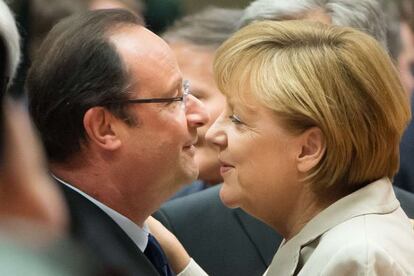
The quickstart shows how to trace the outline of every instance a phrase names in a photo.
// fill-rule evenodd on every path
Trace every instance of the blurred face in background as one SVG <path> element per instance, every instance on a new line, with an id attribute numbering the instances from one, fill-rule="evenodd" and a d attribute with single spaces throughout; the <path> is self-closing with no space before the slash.
<path id="1" fill-rule="evenodd" d="M 402 83 L 408 95 L 411 96 L 412 92 L 414 88 L 414 36 L 407 23 L 402 22 L 400 25 L 401 49 L 400 53 L 398 57 L 398 67 Z"/>
<path id="2" fill-rule="evenodd" d="M 90 0 L 90 5 L 89 5 L 91 10 L 106 9 L 116 9 L 118 8 L 127 9 L 128 7 L 122 3 L 118 1 L 114 0 L 92 0 L 91 2 Z"/>
<path id="3" fill-rule="evenodd" d="M 112 0 L 90 0 L 89 3 L 89 8 L 90 10 L 111 9 L 125 9 L 133 13 L 138 16 L 142 16 L 142 8 L 139 0 L 126 1 Z"/>
<path id="4" fill-rule="evenodd" d="M 218 89 L 214 80 L 212 67 L 215 50 L 185 43 L 181 43 L 175 42 L 170 44 L 177 58 L 184 79 L 190 80 L 190 87 L 192 94 L 204 103 L 206 109 L 210 116 L 210 121 L 205 125 L 197 129 L 198 141 L 196 145 L 197 149 L 195 159 L 199 166 L 199 178 L 211 185 L 217 184 L 221 182 L 222 178 L 220 174 L 220 165 L 218 159 L 218 150 L 206 142 L 205 135 L 209 127 L 213 123 L 223 110 L 225 106 L 225 98 Z"/>

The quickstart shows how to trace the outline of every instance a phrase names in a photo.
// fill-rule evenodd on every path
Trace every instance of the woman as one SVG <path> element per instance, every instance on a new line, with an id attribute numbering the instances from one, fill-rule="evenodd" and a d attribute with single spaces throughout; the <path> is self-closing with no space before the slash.
<path id="1" fill-rule="evenodd" d="M 215 59 L 215 76 L 218 86 L 227 99 L 227 107 L 207 133 L 207 138 L 220 149 L 221 173 L 225 181 L 220 194 L 223 203 L 232 208 L 240 207 L 271 226 L 285 238 L 265 275 L 414 275 L 414 231 L 393 192 L 390 181 L 398 169 L 399 141 L 410 116 L 408 102 L 396 71 L 388 55 L 374 39 L 359 31 L 303 21 L 269 22 L 263 21 L 243 28 L 221 46 Z M 166 252 L 174 262 L 188 257 L 166 244 Z M 194 261 L 179 275 L 196 275 Z"/>

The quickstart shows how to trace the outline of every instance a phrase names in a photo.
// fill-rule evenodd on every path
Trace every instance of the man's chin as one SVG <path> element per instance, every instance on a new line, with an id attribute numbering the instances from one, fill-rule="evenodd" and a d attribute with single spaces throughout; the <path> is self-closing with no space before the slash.
<path id="1" fill-rule="evenodd" d="M 194 161 L 192 164 L 187 165 L 185 169 L 182 174 L 182 179 L 181 183 L 184 184 L 188 184 L 198 179 L 199 171 L 198 167 Z"/>

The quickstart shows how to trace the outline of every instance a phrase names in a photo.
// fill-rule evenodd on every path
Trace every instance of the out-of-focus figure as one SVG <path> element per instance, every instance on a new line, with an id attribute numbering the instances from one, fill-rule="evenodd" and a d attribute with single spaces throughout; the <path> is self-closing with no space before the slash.
<path id="1" fill-rule="evenodd" d="M 29 34 L 29 56 L 31 60 L 33 59 L 35 54 L 44 38 L 54 25 L 64 18 L 73 14 L 90 9 L 92 10 L 99 9 L 120 8 L 129 10 L 138 16 L 142 17 L 142 12 L 144 8 L 144 4 L 139 0 L 31 0 L 29 8 L 29 17 L 28 19 L 30 23 L 28 32 Z"/>
<path id="2" fill-rule="evenodd" d="M 7 89 L 14 78 L 20 58 L 20 48 L 19 37 L 13 16 L 5 2 L 0 0 L 0 62 L 1 102 L 0 106 L 1 122 L 0 133 L 1 137 L 0 168 L 0 275 L 89 275 L 97 272 L 94 262 L 87 253 L 73 243 L 65 238 L 68 226 L 68 219 L 65 205 L 60 193 L 55 186 L 47 172 L 43 151 L 23 104 L 14 102 L 6 95 Z"/>
<path id="3" fill-rule="evenodd" d="M 222 111 L 225 105 L 225 101 L 224 97 L 217 88 L 213 75 L 212 67 L 215 51 L 236 29 L 238 21 L 242 14 L 242 10 L 217 8 L 211 7 L 196 14 L 185 17 L 179 21 L 162 36 L 169 44 L 176 56 L 184 78 L 188 79 L 191 83 L 192 94 L 203 102 L 210 116 L 210 121 L 204 126 L 198 129 L 197 134 L 198 138 L 196 146 L 197 150 L 195 154 L 196 161 L 199 167 L 199 172 L 198 181 L 180 191 L 175 197 L 183 196 L 206 188 L 219 183 L 223 180 L 219 172 L 218 152 L 212 145 L 207 143 L 205 139 L 205 134 L 210 126 Z"/>
<path id="4" fill-rule="evenodd" d="M 407 94 L 407 97 L 411 104 L 412 110 L 414 106 L 414 99 L 412 95 L 414 88 L 414 0 L 402 0 L 394 1 L 380 0 L 381 3 L 386 13 L 387 21 L 388 47 L 395 61 L 403 85 Z M 394 185 L 414 194 L 414 121 L 411 120 L 404 134 L 400 144 L 400 168 L 393 181 Z"/>
<path id="5" fill-rule="evenodd" d="M 20 58 L 20 45 L 18 32 L 11 12 L 4 2 L 0 1 L 0 37 L 1 83 L 1 124 L 1 160 L 0 183 L 1 187 L 0 214 L 3 222 L 7 219 L 15 220 L 20 218 L 24 221 L 29 221 L 50 226 L 49 230 L 62 233 L 66 223 L 66 211 L 60 195 L 52 183 L 47 173 L 42 150 L 26 113 L 18 104 L 14 108 L 6 96 L 7 88 L 15 76 Z"/>

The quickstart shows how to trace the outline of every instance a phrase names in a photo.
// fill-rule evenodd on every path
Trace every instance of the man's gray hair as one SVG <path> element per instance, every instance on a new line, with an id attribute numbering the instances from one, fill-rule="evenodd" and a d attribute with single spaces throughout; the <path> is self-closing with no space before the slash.
<path id="1" fill-rule="evenodd" d="M 20 61 L 20 44 L 19 35 L 13 15 L 11 11 L 7 5 L 3 0 L 0 0 L 0 39 L 2 39 L 4 44 L 6 48 L 7 61 L 7 65 L 5 68 L 6 77 L 10 77 L 10 81 L 14 77 L 18 66 Z"/>
<path id="2" fill-rule="evenodd" d="M 216 49 L 236 31 L 238 27 L 238 23 L 243 13 L 243 10 L 237 9 L 230 9 L 214 7 L 207 7 L 207 8 L 195 14 L 184 17 L 176 23 L 164 33 L 162 37 L 168 42 L 184 42 L 200 46 Z"/>
<path id="3" fill-rule="evenodd" d="M 375 0 L 288 0 L 256 0 L 247 7 L 239 23 L 240 28 L 254 21 L 261 20 L 276 20 L 301 19 L 310 11 L 317 9 L 323 9 L 331 18 L 333 25 L 352 27 L 369 34 L 375 38 L 387 49 L 386 21 L 379 3 Z"/>

